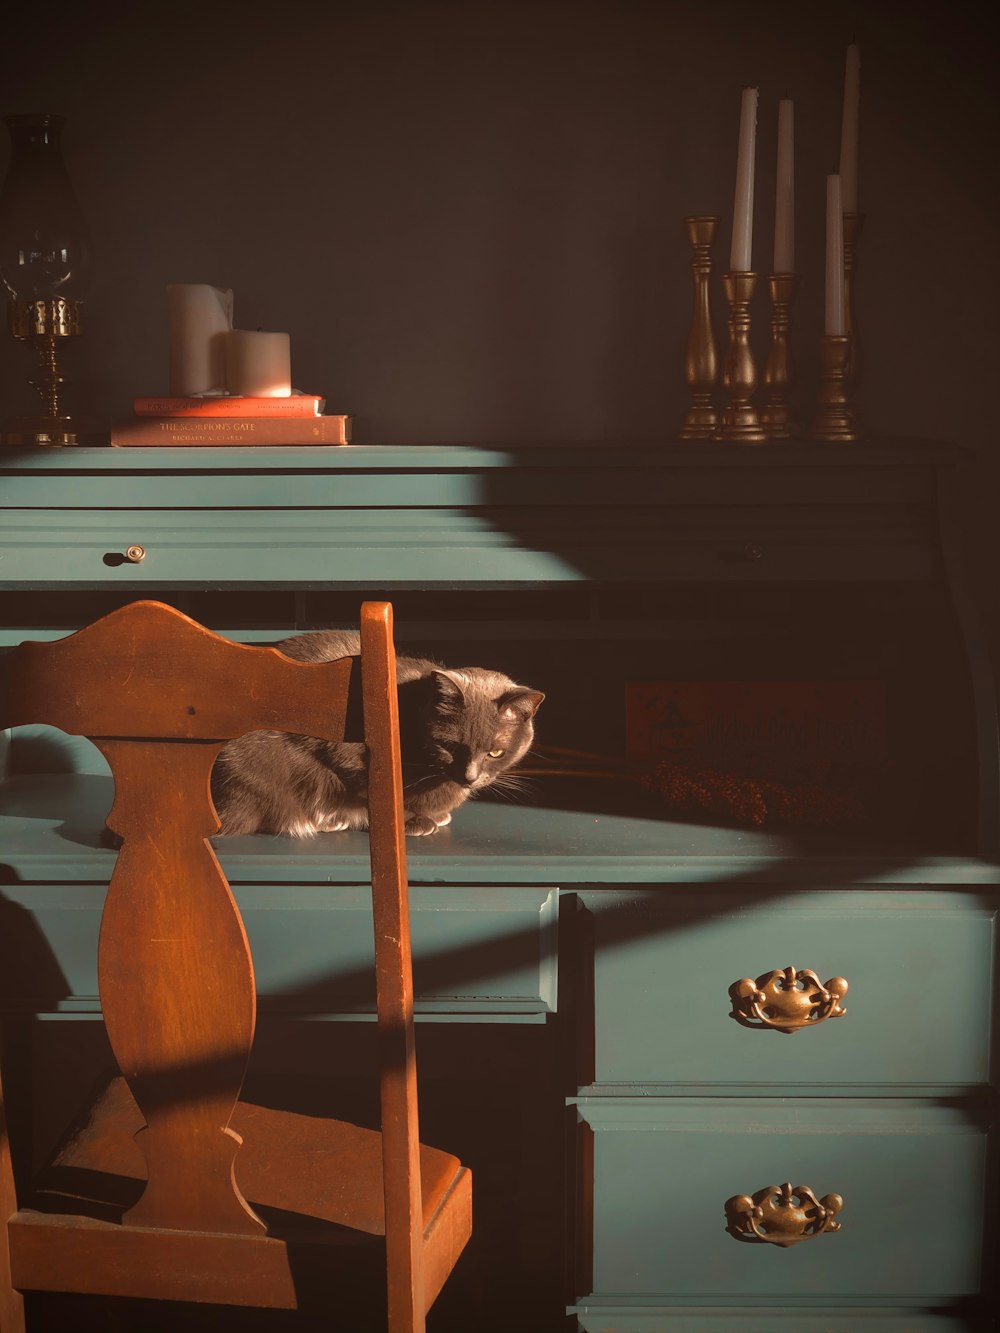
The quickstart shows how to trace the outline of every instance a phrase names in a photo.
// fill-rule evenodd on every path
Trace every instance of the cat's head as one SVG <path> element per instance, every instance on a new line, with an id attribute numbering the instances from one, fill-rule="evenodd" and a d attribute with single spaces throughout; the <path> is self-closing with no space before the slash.
<path id="1" fill-rule="evenodd" d="M 454 783 L 472 795 L 514 767 L 527 754 L 534 737 L 533 718 L 545 696 L 541 692 L 519 685 L 503 674 L 481 668 L 439 669 L 432 671 L 427 682 L 431 694 L 426 704 L 427 761 L 440 778 Z"/>

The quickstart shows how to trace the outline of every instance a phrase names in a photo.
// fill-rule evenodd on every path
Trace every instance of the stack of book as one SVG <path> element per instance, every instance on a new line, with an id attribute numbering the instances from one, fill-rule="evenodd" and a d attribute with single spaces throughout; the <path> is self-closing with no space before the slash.
<path id="1" fill-rule="evenodd" d="M 297 392 L 286 398 L 224 395 L 206 397 L 160 396 L 138 396 L 133 401 L 134 416 L 111 425 L 110 444 L 117 447 L 194 446 L 279 446 L 340 445 L 350 443 L 351 416 L 326 414 L 324 397 Z"/>

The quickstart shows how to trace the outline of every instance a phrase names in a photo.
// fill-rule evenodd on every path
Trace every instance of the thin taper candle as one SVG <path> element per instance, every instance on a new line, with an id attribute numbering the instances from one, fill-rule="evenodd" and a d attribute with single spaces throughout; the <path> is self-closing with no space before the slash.
<path id="1" fill-rule="evenodd" d="M 730 266 L 730 272 L 746 272 L 751 270 L 755 150 L 758 92 L 756 88 L 746 87 L 742 94 Z"/>
<path id="2" fill-rule="evenodd" d="M 844 298 L 843 214 L 840 175 L 827 175 L 826 214 L 825 316 L 825 335 L 830 336 L 844 336 L 846 332 Z"/>
<path id="3" fill-rule="evenodd" d="M 778 113 L 773 273 L 794 273 L 794 105 L 791 99 L 785 98 L 779 101 Z"/>
<path id="4" fill-rule="evenodd" d="M 859 115 L 860 87 L 860 54 L 858 44 L 852 43 L 847 47 L 843 101 L 840 162 L 841 192 L 843 212 L 854 213 L 858 212 Z"/>

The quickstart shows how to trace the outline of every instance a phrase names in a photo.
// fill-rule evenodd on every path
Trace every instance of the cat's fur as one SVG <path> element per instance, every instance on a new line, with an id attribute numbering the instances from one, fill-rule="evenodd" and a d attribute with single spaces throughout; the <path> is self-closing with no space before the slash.
<path id="1" fill-rule="evenodd" d="M 406 829 L 410 835 L 428 835 L 450 822 L 453 810 L 508 772 L 525 756 L 534 738 L 533 717 L 545 695 L 517 684 L 505 675 L 482 668 L 449 669 L 424 658 L 397 657 L 397 670 Z M 367 827 L 365 745 L 353 741 L 339 744 L 275 732 L 254 732 L 224 745 L 212 775 L 212 793 L 224 834 L 273 833 L 308 837 L 320 832 Z M 288 656 L 304 661 L 327 661 L 359 655 L 361 638 L 357 632 L 328 630 L 298 635 L 276 645 Z"/>

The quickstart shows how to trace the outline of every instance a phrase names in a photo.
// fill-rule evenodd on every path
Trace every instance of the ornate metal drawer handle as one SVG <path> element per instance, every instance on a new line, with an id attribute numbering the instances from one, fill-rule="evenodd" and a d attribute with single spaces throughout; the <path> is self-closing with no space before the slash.
<path id="1" fill-rule="evenodd" d="M 830 1018 L 842 1016 L 847 1012 L 841 1001 L 850 987 L 844 977 L 834 977 L 823 985 L 814 971 L 807 969 L 798 971 L 791 966 L 781 970 L 773 970 L 753 980 L 745 977 L 729 988 L 733 1004 L 732 1017 L 746 1027 L 767 1028 L 785 1033 L 792 1033 Z"/>
<path id="2" fill-rule="evenodd" d="M 128 547 L 125 553 L 125 559 L 131 563 L 140 563 L 146 558 L 146 552 L 145 547 L 135 544 Z"/>
<path id="3" fill-rule="evenodd" d="M 834 1219 L 843 1206 L 843 1197 L 833 1192 L 818 1200 L 810 1186 L 785 1184 L 758 1190 L 753 1196 L 739 1195 L 727 1200 L 725 1207 L 728 1222 L 727 1229 L 735 1238 L 753 1243 L 763 1242 L 787 1247 L 827 1232 L 837 1232 L 842 1224 Z"/>

